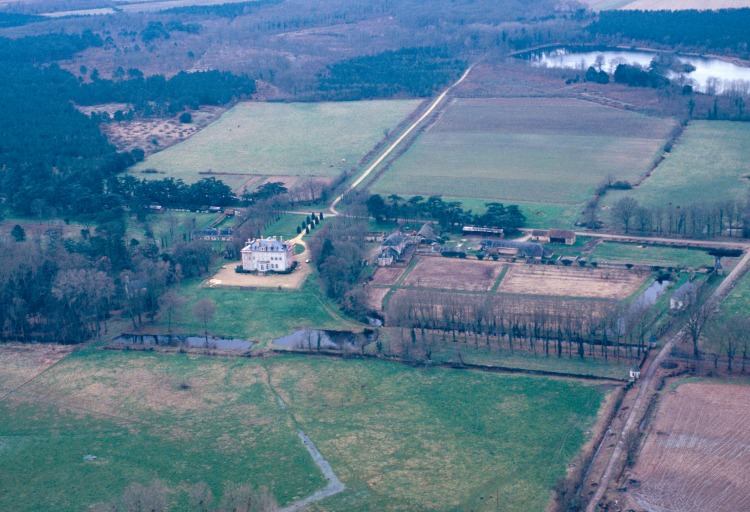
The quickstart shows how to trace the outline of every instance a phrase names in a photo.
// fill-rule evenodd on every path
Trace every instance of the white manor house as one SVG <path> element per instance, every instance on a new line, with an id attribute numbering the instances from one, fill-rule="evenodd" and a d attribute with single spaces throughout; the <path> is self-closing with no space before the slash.
<path id="1" fill-rule="evenodd" d="M 266 238 L 250 239 L 245 247 L 241 250 L 242 260 L 242 269 L 245 271 L 252 271 L 265 272 L 269 271 L 282 272 L 290 270 L 294 266 L 295 242 L 284 242 L 283 239 L 279 240 L 275 236 Z"/>

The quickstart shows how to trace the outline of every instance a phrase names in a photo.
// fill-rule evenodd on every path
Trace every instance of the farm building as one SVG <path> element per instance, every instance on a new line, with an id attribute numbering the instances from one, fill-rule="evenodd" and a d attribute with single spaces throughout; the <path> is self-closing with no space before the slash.
<path id="1" fill-rule="evenodd" d="M 364 238 L 365 242 L 375 242 L 380 243 L 384 241 L 385 237 L 385 233 L 383 232 L 368 232 L 365 236 Z"/>
<path id="2" fill-rule="evenodd" d="M 290 270 L 294 265 L 295 243 L 278 240 L 274 237 L 254 239 L 248 240 L 248 244 L 241 250 L 242 260 L 242 269 L 246 271 L 273 272 L 284 272 Z"/>
<path id="3" fill-rule="evenodd" d="M 234 240 L 234 230 L 231 228 L 204 228 L 204 229 L 193 231 L 190 236 L 194 240 L 217 241 L 228 242 Z"/>
<path id="4" fill-rule="evenodd" d="M 480 244 L 484 252 L 491 254 L 509 254 L 531 259 L 540 259 L 546 256 L 551 256 L 552 253 L 541 244 L 532 242 L 524 242 L 500 240 L 483 240 Z"/>
<path id="5" fill-rule="evenodd" d="M 686 282 L 676 290 L 670 299 L 670 309 L 677 310 L 681 310 L 688 306 L 696 299 L 697 293 L 697 286 L 690 282 Z"/>
<path id="6" fill-rule="evenodd" d="M 426 222 L 422 227 L 417 234 L 420 238 L 422 243 L 429 243 L 433 242 L 438 238 L 438 234 L 432 222 Z"/>
<path id="7" fill-rule="evenodd" d="M 382 242 L 380 247 L 382 252 L 387 249 L 392 249 L 400 256 L 405 249 L 407 244 L 407 240 L 405 236 L 398 232 L 397 232 L 390 235 Z"/>
<path id="8" fill-rule="evenodd" d="M 531 240 L 535 241 L 569 245 L 575 244 L 576 239 L 575 231 L 557 229 L 543 230 L 536 229 L 532 231 Z"/>
<path id="9" fill-rule="evenodd" d="M 504 230 L 500 228 L 492 228 L 472 226 L 463 226 L 462 233 L 466 235 L 472 235 L 495 236 L 500 238 L 504 238 Z"/>
<path id="10" fill-rule="evenodd" d="M 376 259 L 378 266 L 387 266 L 392 264 L 399 259 L 400 259 L 407 245 L 407 238 L 399 232 L 397 232 L 390 235 L 381 243 L 379 256 Z"/>

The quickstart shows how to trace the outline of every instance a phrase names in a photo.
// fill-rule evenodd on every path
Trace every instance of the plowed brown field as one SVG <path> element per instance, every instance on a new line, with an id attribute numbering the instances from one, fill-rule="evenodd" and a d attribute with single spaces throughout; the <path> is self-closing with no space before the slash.
<path id="1" fill-rule="evenodd" d="M 645 443 L 633 473 L 633 478 L 640 481 L 640 485 L 632 491 L 638 505 L 651 512 L 734 512 L 750 510 L 750 428 L 750 387 L 745 385 L 686 383 L 665 397 L 661 405 L 651 433 Z"/>

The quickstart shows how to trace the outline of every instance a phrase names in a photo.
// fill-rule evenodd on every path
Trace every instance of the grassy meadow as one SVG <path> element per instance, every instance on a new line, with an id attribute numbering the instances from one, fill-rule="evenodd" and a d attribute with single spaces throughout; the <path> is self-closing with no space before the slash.
<path id="1" fill-rule="evenodd" d="M 633 181 L 644 173 L 658 153 L 674 123 L 670 120 L 660 119 L 571 99 L 516 99 L 457 99 L 444 113 L 387 172 L 371 185 L 372 191 L 386 195 L 445 195 L 465 200 L 494 201 L 525 205 L 532 225 L 537 210 L 539 220 L 553 220 L 561 210 L 566 212 L 564 224 L 569 224 L 599 183 L 608 175 Z"/>
<path id="2" fill-rule="evenodd" d="M 499 497 L 505 511 L 543 511 L 555 482 L 584 441 L 606 392 L 600 386 L 575 381 L 440 369 L 416 369 L 384 361 L 366 361 L 290 356 L 267 359 L 224 359 L 137 352 L 116 352 L 86 349 L 73 353 L 0 401 L 0 509 L 22 512 L 36 510 L 76 511 L 119 495 L 130 482 L 147 482 L 156 475 L 170 487 L 172 510 L 185 510 L 187 486 L 205 480 L 218 496 L 226 480 L 268 486 L 282 505 L 321 489 L 326 483 L 296 435 L 296 427 L 305 430 L 348 489 L 316 506 L 313 510 L 346 511 L 495 510 L 494 496 Z M 1 373 L 12 370 L 13 359 L 0 347 Z M 98 457 L 94 462 L 83 462 L 86 453 Z M 277 393 L 290 407 L 281 406 Z"/>
<path id="3" fill-rule="evenodd" d="M 680 248 L 622 243 L 602 242 L 595 247 L 588 258 L 593 261 L 626 263 L 689 267 L 712 266 L 715 258 L 705 251 L 697 249 Z"/>
<path id="4" fill-rule="evenodd" d="M 235 337 L 264 342 L 289 334 L 295 330 L 308 328 L 329 329 L 343 329 L 351 327 L 334 312 L 336 308 L 326 302 L 315 288 L 316 284 L 309 281 L 298 291 L 292 291 L 268 289 L 246 290 L 238 290 L 223 288 L 201 288 L 195 279 L 184 282 L 177 291 L 186 302 L 182 314 L 173 319 L 173 331 L 201 335 L 205 328 L 191 312 L 196 302 L 203 298 L 210 298 L 216 305 L 216 313 L 208 327 L 209 333 L 216 336 Z M 162 318 L 160 323 L 161 329 L 166 329 L 166 320 Z"/>
<path id="5" fill-rule="evenodd" d="M 746 273 L 738 282 L 721 304 L 719 310 L 721 316 L 746 316 L 750 308 L 750 273 Z"/>
<path id="6" fill-rule="evenodd" d="M 130 171 L 141 177 L 158 179 L 168 177 L 180 178 L 189 183 L 209 176 L 198 173 L 211 170 L 220 179 L 236 190 L 241 190 L 246 183 L 253 189 L 267 180 L 291 182 L 294 177 L 332 178 L 355 165 L 383 138 L 386 131 L 394 128 L 418 106 L 418 100 L 321 103 L 240 103 L 226 113 L 218 120 L 185 141 L 155 154 L 133 167 Z M 145 169 L 156 169 L 159 174 L 140 174 Z"/>
<path id="7" fill-rule="evenodd" d="M 630 191 L 610 191 L 605 197 L 605 204 L 611 205 L 624 196 L 632 197 L 644 205 L 666 205 L 670 203 L 683 206 L 734 199 L 743 199 L 747 196 L 750 171 L 750 127 L 745 123 L 725 121 L 692 121 L 666 158 L 641 185 Z"/>

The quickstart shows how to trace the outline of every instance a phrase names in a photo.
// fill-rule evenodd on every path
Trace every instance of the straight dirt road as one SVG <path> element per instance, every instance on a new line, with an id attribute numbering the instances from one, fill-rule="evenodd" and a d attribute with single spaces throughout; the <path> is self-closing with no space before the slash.
<path id="1" fill-rule="evenodd" d="M 334 207 L 339 203 L 346 193 L 354 189 L 376 169 L 404 140 L 413 131 L 430 115 L 445 98 L 449 92 L 461 83 L 468 75 L 475 65 L 471 65 L 462 75 L 458 80 L 449 87 L 435 99 L 427 110 L 395 141 L 347 188 L 345 192 L 335 198 L 329 207 L 330 212 L 334 215 L 339 214 Z"/>

